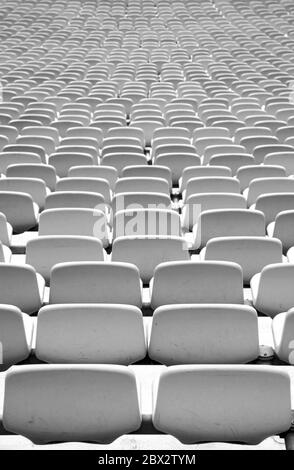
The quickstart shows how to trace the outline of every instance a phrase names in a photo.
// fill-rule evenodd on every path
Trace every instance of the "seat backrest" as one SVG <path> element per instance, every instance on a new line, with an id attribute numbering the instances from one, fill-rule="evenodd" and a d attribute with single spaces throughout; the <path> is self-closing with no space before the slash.
<path id="1" fill-rule="evenodd" d="M 74 166 L 83 165 L 93 165 L 97 164 L 94 159 L 90 154 L 84 153 L 67 153 L 62 152 L 58 153 L 54 153 L 50 155 L 48 159 L 48 163 L 54 167 L 58 176 L 61 177 L 66 177 L 70 168 Z"/>
<path id="2" fill-rule="evenodd" d="M 283 312 L 275 316 L 272 321 L 272 329 L 274 344 L 275 352 L 280 359 L 286 363 L 293 365 L 294 359 L 293 354 L 294 344 L 293 340 L 294 320 L 294 309 L 292 308 L 287 311 L 288 312 Z"/>
<path id="3" fill-rule="evenodd" d="M 146 356 L 146 348 L 142 313 L 137 307 L 129 305 L 107 304 L 73 304 L 69 305 L 51 305 L 43 307 L 38 314 L 38 320 L 36 340 L 36 355 L 40 360 L 51 363 L 91 363 L 128 365 L 142 359 Z"/>
<path id="4" fill-rule="evenodd" d="M 35 365 L 11 369 L 6 376 L 3 421 L 5 429 L 11 432 L 23 435 L 37 444 L 60 441 L 80 441 L 104 443 L 109 443 L 124 434 L 134 431 L 140 427 L 141 421 L 135 375 L 124 366 L 104 365 Z M 107 416 L 107 424 L 104 422 Z"/>
<path id="5" fill-rule="evenodd" d="M 289 178 L 285 177 L 270 177 L 266 178 L 257 178 L 252 180 L 249 185 L 247 197 L 247 201 L 249 206 L 255 203 L 258 197 L 262 195 L 273 193 L 287 193 L 294 192 L 294 179 Z"/>
<path id="6" fill-rule="evenodd" d="M 148 165 L 147 156 L 142 153 L 123 153 L 119 152 L 117 153 L 113 153 L 109 154 L 104 157 L 102 162 L 103 166 L 109 166 L 114 167 L 117 171 L 119 176 L 120 176 L 125 167 L 132 165 Z"/>
<path id="7" fill-rule="evenodd" d="M 26 248 L 26 255 L 25 262 L 35 268 L 37 272 L 41 274 L 47 283 L 49 283 L 51 270 L 55 264 L 70 261 L 104 261 L 104 255 L 102 242 L 96 238 L 92 237 L 78 236 L 70 236 L 51 235 L 47 236 L 40 236 L 32 240 L 28 241 Z"/>
<path id="8" fill-rule="evenodd" d="M 182 305 L 170 305 L 158 307 L 153 314 L 153 319 L 149 342 L 148 351 L 150 358 L 168 366 L 179 364 L 230 364 L 245 363 L 255 360 L 259 354 L 258 323 L 256 311 L 250 306 L 244 305 L 222 304 L 218 305 L 214 304 L 184 304 Z"/>
<path id="9" fill-rule="evenodd" d="M 2 304 L 9 304 L 17 307 L 24 312 L 30 314 L 36 312 L 41 306 L 43 297 L 44 285 L 44 281 L 40 275 L 36 275 L 36 272 L 33 267 L 26 265 L 16 265 L 0 263 L 0 295 Z"/>
<path id="10" fill-rule="evenodd" d="M 193 178 L 204 177 L 213 177 L 217 176 L 224 177 L 231 177 L 232 174 L 230 168 L 221 166 L 194 166 L 196 167 L 190 166 L 192 167 L 187 167 L 183 170 L 181 178 L 179 182 L 180 184 L 180 190 L 183 191 L 186 187 L 189 180 Z"/>
<path id="11" fill-rule="evenodd" d="M 174 185 L 177 185 L 179 179 L 182 175 L 183 170 L 188 167 L 193 166 L 201 166 L 201 160 L 199 156 L 193 153 L 188 154 L 175 154 L 167 153 L 159 155 L 155 160 L 154 164 L 168 167 L 171 171 L 172 175 L 172 181 Z"/>
<path id="12" fill-rule="evenodd" d="M 233 261 L 242 267 L 244 284 L 248 284 L 253 275 L 261 271 L 263 267 L 269 264 L 282 262 L 282 245 L 280 240 L 266 237 L 239 236 L 225 237 L 213 238 L 209 240 L 205 248 L 201 252 L 201 259 L 206 260 Z"/>
<path id="13" fill-rule="evenodd" d="M 206 193 L 215 193 L 213 192 L 222 193 L 233 193 L 240 194 L 240 185 L 238 180 L 234 178 L 230 177 L 216 176 L 203 176 L 189 179 L 185 191 L 184 200 L 186 200 L 191 196 L 195 194 Z"/>
<path id="14" fill-rule="evenodd" d="M 1 152 L 0 155 L 0 171 L 5 174 L 8 166 L 15 164 L 19 164 L 23 163 L 28 164 L 41 164 L 42 162 L 40 156 L 34 153 L 22 152 Z"/>
<path id="15" fill-rule="evenodd" d="M 272 152 L 274 153 L 269 153 L 265 156 L 264 161 L 264 166 L 273 165 L 278 165 L 284 167 L 285 171 L 286 171 L 286 175 L 293 175 L 294 173 L 294 156 L 293 152 Z"/>
<path id="16" fill-rule="evenodd" d="M 170 208 L 171 202 L 169 195 L 161 193 L 149 192 L 134 192 L 132 193 L 125 193 L 117 194 L 113 197 L 112 204 L 112 208 L 114 213 L 120 210 L 134 209 L 141 208 L 147 209 L 164 208 Z"/>
<path id="17" fill-rule="evenodd" d="M 170 189 L 168 183 L 165 179 L 158 177 L 123 177 L 116 181 L 115 190 L 116 194 L 124 193 L 139 192 L 150 192 L 161 193 L 169 195 Z"/>
<path id="18" fill-rule="evenodd" d="M 31 348 L 32 339 L 33 325 L 30 317 L 22 313 L 18 307 L 11 305 L 0 304 L 0 331 L 1 353 L 1 359 L 0 370 L 4 370 L 8 368 L 12 365 L 24 360 L 29 356 Z"/>
<path id="19" fill-rule="evenodd" d="M 251 279 L 251 283 L 254 305 L 257 310 L 271 317 L 289 309 L 294 305 L 294 294 L 293 290 L 294 274 L 294 264 L 290 263 L 277 263 L 275 264 L 270 264 L 264 267 L 259 274 L 257 274 Z"/>
<path id="20" fill-rule="evenodd" d="M 34 206 L 32 198 L 29 194 L 20 192 L 0 191 L 0 210 L 6 217 L 8 222 L 12 225 L 14 232 L 18 233 L 27 230 L 36 226 L 37 222 L 37 206 Z"/>
<path id="21" fill-rule="evenodd" d="M 102 194 L 90 192 L 82 191 L 59 191 L 48 195 L 46 199 L 45 205 L 45 209 L 60 208 L 70 208 L 68 207 L 77 208 L 98 208 L 102 211 L 105 206 L 105 202 L 104 198 Z"/>
<path id="22" fill-rule="evenodd" d="M 50 303 L 118 303 L 138 306 L 140 308 L 142 303 L 141 294 L 141 288 L 139 272 L 136 266 L 127 263 L 107 262 L 69 262 L 56 265 L 51 271 L 50 288 Z"/>
<path id="23" fill-rule="evenodd" d="M 246 187 L 248 187 L 251 181 L 256 178 L 273 177 L 282 177 L 286 176 L 286 172 L 282 165 L 249 165 L 247 166 L 243 166 L 239 168 L 236 174 L 236 178 L 240 181 L 241 190 L 243 191 Z"/>
<path id="24" fill-rule="evenodd" d="M 281 240 L 285 252 L 286 251 L 293 246 L 294 226 L 294 210 L 285 210 L 287 211 L 282 211 L 278 213 L 275 219 L 273 231 L 272 236 Z"/>
<path id="25" fill-rule="evenodd" d="M 37 178 L 43 180 L 48 188 L 52 191 L 54 191 L 56 186 L 56 173 L 55 168 L 49 165 L 35 164 L 15 164 L 7 167 L 6 174 L 7 177 L 28 178 Z"/>
<path id="26" fill-rule="evenodd" d="M 119 237 L 114 240 L 113 244 L 111 257 L 112 261 L 117 261 L 131 263 L 137 266 L 140 272 L 140 276 L 143 282 L 144 283 L 148 283 L 153 276 L 156 266 L 161 263 L 168 261 L 189 260 L 190 258 L 187 244 L 184 238 L 178 237 L 171 237 L 161 236 L 155 237 L 134 235 L 130 236 Z"/>
<path id="27" fill-rule="evenodd" d="M 12 237 L 12 229 L 11 225 L 7 222 L 7 218 L 6 218 L 5 214 L 0 212 L 0 242 L 4 245 L 9 247 L 11 243 Z"/>
<path id="28" fill-rule="evenodd" d="M 171 434 L 186 444 L 211 441 L 234 442 L 253 444 L 258 444 L 267 437 L 287 431 L 290 427 L 291 419 L 290 378 L 288 374 L 265 366 L 229 366 L 219 365 L 197 366 L 190 365 L 182 367 L 176 366 L 170 367 L 161 374 L 158 385 L 153 416 L 153 422 L 156 429 L 165 433 Z M 191 419 L 183 419 L 187 414 Z"/>
<path id="29" fill-rule="evenodd" d="M 133 209 L 117 211 L 114 216 L 113 223 L 113 239 L 119 237 L 136 235 L 138 236 L 142 235 L 149 236 L 182 236 L 180 215 L 176 211 L 169 209 L 145 209 L 139 208 L 137 209 Z"/>
<path id="30" fill-rule="evenodd" d="M 169 304 L 190 303 L 230 303 L 243 304 L 243 280 L 241 267 L 235 263 L 230 262 L 208 261 L 203 262 L 179 261 L 162 263 L 156 267 L 154 274 L 151 301 L 151 306 L 154 309 L 161 305 Z"/>
<path id="31" fill-rule="evenodd" d="M 244 209 L 247 207 L 246 200 L 243 196 L 239 194 L 227 193 L 203 193 L 199 194 L 193 195 L 187 199 L 186 203 L 183 208 L 182 213 L 182 223 L 184 228 L 188 230 L 192 230 L 194 225 L 197 223 L 199 216 L 202 212 L 207 210 L 222 209 Z"/>
<path id="32" fill-rule="evenodd" d="M 70 168 L 68 172 L 68 177 L 82 177 L 99 178 L 107 180 L 109 184 L 111 190 L 113 190 L 117 179 L 118 178 L 118 174 L 117 170 L 113 167 L 101 165 L 101 166 L 88 165 L 76 166 Z"/>
<path id="33" fill-rule="evenodd" d="M 47 194 L 45 182 L 41 179 L 35 178 L 8 177 L 0 179 L 0 191 L 10 192 L 20 192 L 25 193 L 30 195 L 34 202 L 38 205 L 40 209 L 44 209 L 45 199 Z"/>
<path id="34" fill-rule="evenodd" d="M 73 192 L 74 191 L 83 191 L 87 192 L 98 193 L 103 196 L 106 203 L 109 204 L 111 199 L 110 188 L 109 184 L 107 180 L 101 178 L 91 177 L 79 177 L 73 176 L 75 177 L 68 177 L 60 178 L 56 185 L 56 191 L 65 191 L 63 192 L 69 191 Z"/>
<path id="35" fill-rule="evenodd" d="M 210 239 L 217 237 L 249 236 L 260 237 L 265 237 L 265 218 L 263 213 L 258 211 L 249 211 L 246 209 L 216 209 L 214 210 L 206 210 L 201 213 L 194 229 L 195 237 L 195 248 L 198 249 L 204 247 Z"/>
<path id="36" fill-rule="evenodd" d="M 168 182 L 170 189 L 172 185 L 171 170 L 165 166 L 153 165 L 134 165 L 132 166 L 128 166 L 123 169 L 122 174 L 122 178 L 139 177 L 163 178 Z"/>
<path id="37" fill-rule="evenodd" d="M 274 220 L 278 213 L 287 210 L 294 210 L 294 191 L 289 193 L 276 193 L 261 195 L 258 197 L 256 202 L 254 206 L 255 210 L 263 212 L 265 216 L 266 224 L 268 224 Z"/>

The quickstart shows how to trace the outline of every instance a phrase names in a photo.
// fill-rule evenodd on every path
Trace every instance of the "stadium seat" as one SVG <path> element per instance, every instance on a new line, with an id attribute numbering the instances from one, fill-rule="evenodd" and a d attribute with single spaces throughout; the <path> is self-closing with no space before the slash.
<path id="1" fill-rule="evenodd" d="M 104 365 L 45 365 L 31 366 L 27 365 L 20 368 L 12 368 L 6 376 L 3 418 L 3 423 L 6 430 L 23 435 L 32 441 L 41 444 L 60 441 L 80 441 L 104 443 L 110 443 L 121 435 L 135 430 L 140 427 L 141 421 L 136 383 L 134 374 L 124 366 Z M 31 424 L 32 416 L 39 417 Z M 107 416 L 107 427 L 105 423 L 105 416 Z"/>
<path id="2" fill-rule="evenodd" d="M 143 359 L 146 355 L 146 346 L 142 313 L 137 307 L 129 305 L 106 304 L 71 304 L 51 305 L 42 307 L 38 314 L 38 320 L 36 338 L 36 355 L 38 359 L 48 363 L 97 364 L 115 364 L 128 365 Z"/>
<path id="3" fill-rule="evenodd" d="M 290 388 L 290 379 L 288 374 L 271 368 L 267 366 L 236 366 L 214 365 L 200 366 L 191 365 L 182 367 L 176 366 L 166 369 L 160 376 L 157 388 L 153 416 L 154 426 L 160 431 L 177 437 L 182 443 L 189 444 L 211 441 L 222 442 L 241 442 L 253 445 L 259 443 L 267 437 L 284 432 L 290 427 L 291 417 Z M 183 419 L 187 412 L 191 420 Z"/>
<path id="4" fill-rule="evenodd" d="M 230 303 L 243 304 L 243 280 L 241 267 L 235 263 L 229 262 L 207 261 L 202 262 L 182 261 L 161 263 L 155 270 L 153 279 L 150 284 L 151 296 L 151 306 L 154 309 L 162 305 L 185 303 Z M 177 282 L 181 278 L 181 283 Z"/>
<path id="5" fill-rule="evenodd" d="M 142 304 L 141 285 L 138 268 L 128 263 L 110 262 L 91 262 L 68 262 L 55 265 L 51 271 L 50 286 L 50 295 L 49 304 L 66 303 L 114 303 L 134 305 L 140 308 Z M 115 290 L 109 286 L 116 286 Z"/>
<path id="6" fill-rule="evenodd" d="M 291 308 L 293 304 L 293 288 L 292 290 L 294 271 L 294 265 L 289 263 L 277 263 L 265 266 L 260 273 L 254 275 L 250 282 L 254 307 L 259 311 L 273 318 L 278 314 Z"/>
<path id="7" fill-rule="evenodd" d="M 213 238 L 208 241 L 206 247 L 201 250 L 200 259 L 205 260 L 231 261 L 240 265 L 243 272 L 243 281 L 245 285 L 248 285 L 253 275 L 260 272 L 266 265 L 276 263 L 283 263 L 282 252 L 282 243 L 277 239 L 264 237 L 240 236 L 236 236 L 232 237 L 223 237 Z"/>
<path id="8" fill-rule="evenodd" d="M 179 304 L 158 307 L 153 314 L 153 321 L 149 339 L 148 354 L 154 360 L 166 365 L 195 364 L 234 364 L 251 362 L 256 359 L 259 354 L 258 330 L 257 313 L 252 307 L 244 305 L 222 304 Z"/>
<path id="9" fill-rule="evenodd" d="M 1 361 L 0 370 L 2 371 L 7 369 L 12 365 L 25 360 L 30 355 L 32 344 L 33 324 L 29 316 L 21 312 L 17 306 L 1 304 L 0 309 L 0 330 L 1 352 Z"/>

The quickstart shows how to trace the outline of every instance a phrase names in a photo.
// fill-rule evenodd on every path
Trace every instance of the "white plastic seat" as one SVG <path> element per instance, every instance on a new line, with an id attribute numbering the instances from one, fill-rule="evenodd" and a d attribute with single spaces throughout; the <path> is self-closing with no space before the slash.
<path id="1" fill-rule="evenodd" d="M 203 262 L 181 261 L 176 262 L 168 262 L 158 265 L 154 273 L 154 277 L 151 286 L 151 306 L 154 309 L 162 305 L 185 303 L 230 303 L 243 304 L 243 280 L 241 267 L 234 263 L 230 262 L 208 261 Z"/>
<path id="2" fill-rule="evenodd" d="M 179 364 L 238 364 L 250 362 L 257 359 L 259 353 L 259 346 L 257 313 L 252 307 L 245 305 L 223 304 L 178 304 L 158 307 L 153 314 L 153 320 L 150 334 L 148 350 L 150 358 L 168 366 Z"/>
<path id="3" fill-rule="evenodd" d="M 8 152 L 1 152 L 0 155 L 0 169 L 1 173 L 5 174 L 8 166 L 15 164 L 41 164 L 42 162 L 40 156 L 34 153 L 20 152 L 22 153 Z"/>
<path id="4" fill-rule="evenodd" d="M 46 155 L 49 155 L 55 151 L 56 144 L 52 137 L 35 135 L 22 135 L 16 139 L 15 144 L 25 146 L 31 146 L 32 150 L 34 146 L 36 146 L 41 148 L 45 151 Z"/>
<path id="5" fill-rule="evenodd" d="M 46 157 L 45 150 L 41 147 L 37 145 L 27 145 L 15 143 L 5 146 L 2 151 L 4 153 L 13 153 L 14 155 L 18 153 L 24 153 L 35 154 L 39 156 L 41 160 L 41 162 L 46 164 Z"/>
<path id="6" fill-rule="evenodd" d="M 245 138 L 250 137 L 254 137 L 258 134 L 260 136 L 272 136 L 272 133 L 270 129 L 265 127 L 258 126 L 258 128 L 256 127 L 246 127 L 238 129 L 235 134 L 234 139 L 236 143 L 236 144 L 240 144 L 240 141 Z"/>
<path id="7" fill-rule="evenodd" d="M 64 304 L 44 306 L 39 312 L 36 339 L 36 355 L 40 360 L 51 363 L 64 363 L 115 364 L 128 365 L 143 359 L 146 355 L 146 346 L 142 313 L 137 307 L 129 305 L 107 304 Z"/>
<path id="8" fill-rule="evenodd" d="M 254 307 L 259 311 L 273 318 L 277 314 L 292 308 L 294 301 L 293 287 L 294 271 L 294 265 L 289 263 L 278 263 L 276 264 L 271 264 L 264 267 L 261 272 L 252 277 L 251 282 L 250 282 Z"/>
<path id="9" fill-rule="evenodd" d="M 114 195 L 112 202 L 112 208 L 114 213 L 120 210 L 125 210 L 129 209 L 132 210 L 140 208 L 146 209 L 165 208 L 170 208 L 171 202 L 169 195 L 163 193 L 141 192 L 134 192 L 130 193 L 123 193 Z"/>
<path id="10" fill-rule="evenodd" d="M 233 144 L 232 140 L 228 137 L 218 137 L 210 136 L 210 135 L 206 137 L 200 137 L 195 140 L 194 143 L 197 153 L 201 156 L 203 156 L 207 148 L 213 146 L 223 146 L 227 145 L 228 146 Z M 208 163 L 208 161 L 207 161 L 203 163 Z"/>
<path id="11" fill-rule="evenodd" d="M 26 314 L 22 313 L 19 308 L 12 305 L 0 304 L 0 335 L 2 358 L 0 368 L 0 370 L 6 370 L 12 365 L 24 360 L 30 355 L 32 344 L 33 324 L 30 317 Z"/>
<path id="12" fill-rule="evenodd" d="M 33 201 L 32 197 L 28 193 L 5 191 L 0 191 L 0 211 L 5 215 L 8 222 L 13 228 L 14 233 L 20 233 L 31 228 L 35 227 L 37 225 L 39 208 Z"/>
<path id="13" fill-rule="evenodd" d="M 101 129 L 97 128 L 84 126 L 85 127 L 71 127 L 67 130 L 65 135 L 64 138 L 69 138 L 73 137 L 74 138 L 78 136 L 80 138 L 88 138 L 95 139 L 99 147 L 101 147 L 102 142 L 103 138 L 103 133 Z"/>
<path id="14" fill-rule="evenodd" d="M 7 304 L 16 306 L 22 311 L 28 314 L 35 313 L 41 307 L 44 293 L 45 282 L 41 275 L 35 271 L 33 267 L 26 265 L 25 266 L 0 263 L 0 276 L 1 280 L 0 285 L 0 295 L 2 304 Z"/>
<path id="15" fill-rule="evenodd" d="M 48 137 L 53 139 L 55 143 L 56 147 L 59 143 L 59 135 L 58 130 L 52 127 L 48 126 L 34 126 L 30 127 L 25 127 L 21 132 L 21 136 L 33 136 Z"/>
<path id="16" fill-rule="evenodd" d="M 138 209 L 121 210 L 116 212 L 113 219 L 113 239 L 120 237 L 129 237 L 134 235 L 141 236 L 157 237 L 161 236 L 170 237 L 179 237 L 182 235 L 180 215 L 176 211 L 168 209 L 155 209 L 157 208 L 150 209 L 136 208 Z"/>
<path id="17" fill-rule="evenodd" d="M 190 134 L 188 130 L 184 128 L 174 127 L 159 127 L 154 131 L 153 136 L 153 141 L 156 139 L 174 137 L 186 139 L 190 139 Z"/>
<path id="18" fill-rule="evenodd" d="M 266 155 L 264 159 L 264 166 L 273 165 L 278 165 L 284 167 L 286 172 L 286 176 L 294 174 L 294 153 L 292 152 L 274 152 Z"/>
<path id="19" fill-rule="evenodd" d="M 74 208 L 65 208 L 47 209 L 40 214 L 39 223 L 39 236 L 50 236 L 54 235 L 59 236 L 70 236 L 95 237 L 102 241 L 104 249 L 109 245 L 109 232 L 106 215 L 102 210 L 95 209 L 94 213 L 92 208 Z"/>
<path id="20" fill-rule="evenodd" d="M 181 176 L 183 171 L 186 167 L 193 166 L 197 166 L 201 164 L 201 160 L 199 156 L 193 153 L 189 154 L 172 154 L 168 153 L 166 154 L 162 154 L 155 158 L 154 163 L 156 166 L 159 165 L 168 167 L 172 173 L 172 180 L 174 185 L 177 185 L 178 181 Z"/>
<path id="21" fill-rule="evenodd" d="M 56 172 L 59 177 L 66 177 L 70 168 L 73 166 L 86 165 L 96 165 L 97 161 L 89 154 L 85 153 L 66 153 L 60 152 L 58 153 L 54 153 L 50 155 L 48 159 L 48 163 L 55 168 Z"/>
<path id="22" fill-rule="evenodd" d="M 0 125 L 0 134 L 3 136 L 7 137 L 7 138 L 10 144 L 11 143 L 15 142 L 16 139 L 18 135 L 18 132 L 16 128 L 12 126 L 8 125 Z"/>
<path id="23" fill-rule="evenodd" d="M 94 237 L 59 235 L 50 235 L 46 236 L 40 236 L 33 240 L 29 240 L 26 246 L 26 252 L 25 263 L 34 267 L 38 273 L 42 275 L 48 285 L 49 284 L 51 269 L 56 264 L 70 261 L 72 262 L 85 261 L 104 261 L 105 255 L 101 241 Z"/>
<path id="24" fill-rule="evenodd" d="M 104 443 L 110 443 L 120 436 L 139 429 L 141 423 L 136 382 L 134 374 L 124 366 L 104 365 L 34 365 L 13 368 L 6 376 L 3 421 L 4 428 L 11 432 L 22 435 L 34 442 L 40 444 L 61 441 L 80 441 Z M 107 425 L 104 421 L 107 416 Z M 32 417 L 35 417 L 32 424 Z"/>
<path id="25" fill-rule="evenodd" d="M 67 135 L 67 131 L 71 128 L 81 126 L 82 128 L 82 125 L 87 126 L 87 124 L 86 123 L 82 124 L 76 116 L 67 116 L 73 118 L 71 119 L 66 119 L 58 120 L 51 122 L 50 127 L 52 127 L 58 131 L 60 137 L 64 137 Z"/>
<path id="26" fill-rule="evenodd" d="M 45 182 L 40 179 L 36 178 L 28 178 L 10 177 L 0 179 L 0 192 L 19 192 L 29 194 L 33 200 L 38 206 L 41 210 L 44 208 L 45 200 L 47 193 Z"/>
<path id="27" fill-rule="evenodd" d="M 290 210 L 294 210 L 294 193 L 275 193 L 262 195 L 258 197 L 256 203 L 252 205 L 250 209 L 254 209 L 263 212 L 265 216 L 266 225 L 274 221 L 279 212 Z"/>
<path id="28" fill-rule="evenodd" d="M 171 434 L 185 444 L 191 444 L 199 442 L 241 442 L 253 445 L 259 443 L 268 437 L 288 431 L 291 420 L 290 376 L 286 373 L 267 366 L 257 367 L 253 365 L 239 366 L 212 365 L 202 366 L 189 365 L 187 366 L 172 366 L 161 373 L 155 395 L 155 403 L 153 413 L 153 423 L 156 429 L 167 434 Z M 189 415 L 189 420 L 182 418 Z"/>
<path id="29" fill-rule="evenodd" d="M 145 140 L 145 144 L 146 146 L 150 146 L 153 138 L 153 134 L 156 128 L 164 127 L 164 126 L 163 122 L 155 121 L 154 119 L 146 120 L 145 120 L 141 120 L 132 121 L 130 124 L 131 129 L 133 127 L 140 129 L 144 132 Z"/>
<path id="30" fill-rule="evenodd" d="M 277 239 L 264 237 L 246 236 L 235 236 L 233 237 L 225 237 L 211 238 L 207 243 L 206 247 L 201 250 L 200 259 L 205 260 L 231 261 L 240 265 L 243 272 L 243 280 L 245 285 L 249 284 L 251 277 L 261 271 L 266 265 L 276 263 L 283 263 L 282 250 L 282 243 Z"/>
<path id="31" fill-rule="evenodd" d="M 115 186 L 115 190 L 114 190 L 116 194 L 136 192 L 150 192 L 161 193 L 169 195 L 170 189 L 168 183 L 165 179 L 156 177 L 123 177 L 118 179 Z"/>
<path id="32" fill-rule="evenodd" d="M 279 359 L 285 362 L 285 363 L 293 365 L 293 329 L 294 309 L 292 307 L 287 311 L 279 314 L 275 316 L 271 324 L 274 343 L 275 352 Z"/>
<path id="33" fill-rule="evenodd" d="M 172 183 L 171 172 L 169 168 L 163 166 L 155 165 L 157 166 L 151 165 L 147 165 L 149 166 L 144 165 L 142 166 L 138 165 L 129 166 L 124 168 L 122 172 L 122 178 L 136 178 L 140 177 L 149 178 L 161 178 L 167 181 L 170 189 L 172 187 Z"/>
<path id="34" fill-rule="evenodd" d="M 0 212 L 0 242 L 4 245 L 8 247 L 10 246 L 12 237 L 12 232 L 13 230 L 11 224 L 8 223 L 5 214 Z"/>
<path id="35" fill-rule="evenodd" d="M 283 251 L 287 253 L 288 249 L 294 246 L 294 209 L 292 210 L 287 210 L 279 212 L 276 217 L 274 221 L 269 224 L 267 228 L 267 232 L 269 236 L 281 240 L 283 247 Z"/>
<path id="36" fill-rule="evenodd" d="M 249 211 L 246 209 L 216 209 L 214 210 L 206 210 L 200 213 L 198 221 L 193 230 L 194 236 L 193 247 L 196 249 L 203 248 L 210 239 L 217 237 L 239 237 L 243 236 L 250 237 L 265 237 L 265 218 L 263 212 L 253 211 Z"/>
<path id="37" fill-rule="evenodd" d="M 244 209 L 247 207 L 246 200 L 243 196 L 239 194 L 223 193 L 201 193 L 189 197 L 183 207 L 182 214 L 182 224 L 184 229 L 187 230 L 192 231 L 193 227 L 197 222 L 201 212 L 209 210 L 220 209 Z"/>
<path id="38" fill-rule="evenodd" d="M 211 157 L 209 161 L 209 166 L 225 166 L 231 169 L 232 175 L 236 174 L 240 167 L 245 166 L 252 165 L 256 164 L 253 156 L 249 154 L 239 153 L 235 154 L 218 154 Z"/>
<path id="39" fill-rule="evenodd" d="M 111 190 L 113 191 L 118 177 L 118 171 L 113 167 L 101 165 L 102 166 L 84 165 L 80 166 L 75 166 L 70 168 L 68 172 L 68 177 L 73 178 L 73 177 L 86 178 L 100 178 L 108 181 Z"/>
<path id="40" fill-rule="evenodd" d="M 233 193 L 240 194 L 240 185 L 238 180 L 231 177 L 215 176 L 202 176 L 189 179 L 187 183 L 186 188 L 183 192 L 183 202 L 185 203 L 188 199 L 191 196 L 202 193 L 215 193 L 213 192 L 222 193 Z"/>
<path id="41" fill-rule="evenodd" d="M 113 127 L 109 129 L 106 135 L 107 138 L 118 137 L 116 138 L 123 137 L 127 137 L 139 139 L 143 148 L 145 145 L 145 138 L 143 130 L 141 128 L 135 127 L 131 126 L 133 127 Z"/>
<path id="42" fill-rule="evenodd" d="M 236 178 L 240 181 L 241 189 L 242 191 L 246 189 L 249 185 L 253 179 L 259 178 L 282 177 L 286 176 L 285 170 L 282 165 L 247 165 L 239 168 L 236 174 Z"/>
<path id="43" fill-rule="evenodd" d="M 212 145 L 205 148 L 203 155 L 202 164 L 205 165 L 210 163 L 210 161 L 214 156 L 219 155 L 235 155 L 235 154 L 239 155 L 246 154 L 246 148 L 240 145 L 229 144 L 225 145 L 224 144 L 220 144 L 218 145 Z"/>
<path id="44" fill-rule="evenodd" d="M 256 133 L 258 135 L 248 137 L 244 137 L 240 140 L 239 144 L 245 147 L 248 153 L 252 153 L 256 147 L 266 145 L 272 145 L 279 144 L 279 141 L 276 137 L 272 136 L 259 136 L 258 134 L 258 130 L 257 128 Z"/>
<path id="45" fill-rule="evenodd" d="M 266 178 L 259 178 L 253 179 L 250 183 L 248 188 L 243 193 L 246 198 L 247 196 L 248 207 L 254 204 L 260 195 L 263 195 L 273 193 L 287 193 L 294 192 L 294 180 L 286 177 L 270 177 Z"/>
<path id="46" fill-rule="evenodd" d="M 227 167 L 226 167 L 218 166 L 220 167 L 200 166 L 191 167 L 184 168 L 181 178 L 179 180 L 180 192 L 182 192 L 186 189 L 188 181 L 193 178 L 204 177 L 217 177 L 215 176 L 224 177 L 231 177 L 231 170 Z"/>
<path id="47" fill-rule="evenodd" d="M 105 206 L 105 202 L 104 198 L 102 194 L 83 191 L 58 191 L 48 195 L 45 202 L 45 209 L 62 208 L 93 208 L 91 209 L 98 208 L 102 211 Z"/>
<path id="48" fill-rule="evenodd" d="M 51 272 L 50 287 L 50 295 L 49 304 L 70 303 L 115 303 L 133 305 L 141 308 L 142 304 L 141 285 L 138 268 L 128 263 L 108 262 L 68 262 L 55 265 Z"/>
<path id="49" fill-rule="evenodd" d="M 265 158 L 270 154 L 280 152 L 285 153 L 285 152 L 294 154 L 294 147 L 284 144 L 273 144 L 269 145 L 262 145 L 254 148 L 253 153 L 254 158 L 256 164 L 260 164 L 264 162 Z"/>
<path id="50" fill-rule="evenodd" d="M 122 153 L 118 152 L 116 153 L 108 154 L 103 158 L 102 165 L 105 166 L 111 166 L 115 168 L 120 176 L 125 167 L 133 165 L 146 165 L 148 164 L 147 160 L 147 156 L 142 153 Z"/>
<path id="51" fill-rule="evenodd" d="M 155 237 L 145 236 L 135 234 L 132 236 L 126 236 L 115 238 L 112 248 L 112 253 L 111 257 L 112 261 L 117 261 L 131 263 L 137 266 L 139 270 L 141 278 L 144 284 L 147 284 L 153 276 L 156 266 L 162 262 L 171 261 L 190 260 L 187 243 L 186 243 L 184 238 L 178 237 L 159 236 Z"/>
<path id="52" fill-rule="evenodd" d="M 72 192 L 76 191 L 80 191 L 96 193 L 100 194 L 104 197 L 105 203 L 109 204 L 111 200 L 111 195 L 110 188 L 109 184 L 107 180 L 101 178 L 91 177 L 70 177 L 60 178 L 56 185 L 56 192 L 62 191 L 64 192 L 68 191 Z"/>
<path id="53" fill-rule="evenodd" d="M 193 132 L 193 144 L 197 143 L 200 139 L 207 138 L 220 138 L 218 137 L 225 138 L 229 138 L 230 134 L 228 130 L 222 127 L 212 126 L 210 127 L 205 127 L 197 129 Z"/>
<path id="54" fill-rule="evenodd" d="M 56 186 L 56 173 L 55 168 L 49 165 L 37 164 L 15 164 L 7 167 L 6 174 L 7 178 L 36 178 L 44 181 L 45 185 L 52 191 L 54 191 Z"/>

